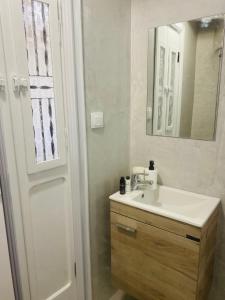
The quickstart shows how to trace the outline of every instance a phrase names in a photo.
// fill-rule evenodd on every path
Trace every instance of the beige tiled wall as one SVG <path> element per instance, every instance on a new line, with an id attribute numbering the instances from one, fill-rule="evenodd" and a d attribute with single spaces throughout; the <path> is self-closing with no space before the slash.
<path id="1" fill-rule="evenodd" d="M 218 250 L 216 260 L 214 283 L 211 293 L 210 300 L 220 300 L 225 299 L 225 222 L 224 218 L 225 208 L 225 102 L 225 90 L 224 86 L 225 78 L 225 56 L 223 62 L 223 72 L 221 84 L 220 104 L 219 108 L 218 125 L 216 141 L 209 142 L 161 137 L 152 137 L 146 135 L 146 129 L 145 110 L 147 94 L 147 29 L 162 24 L 167 24 L 207 15 L 225 12 L 225 2 L 222 0 L 165 0 L 161 1 L 153 0 L 132 0 L 132 24 L 131 73 L 131 127 L 130 131 L 131 135 L 131 166 L 136 165 L 142 165 L 147 166 L 150 159 L 154 159 L 157 163 L 160 177 L 160 182 L 166 185 L 200 193 L 222 197 L 222 215 L 220 221 Z"/>
<path id="2" fill-rule="evenodd" d="M 88 161 L 89 173 L 89 190 L 91 237 L 92 265 L 93 293 L 94 300 L 107 300 L 115 293 L 110 284 L 110 248 L 109 225 L 109 205 L 108 196 L 117 190 L 120 176 L 128 174 L 129 166 L 129 122 L 130 80 L 130 0 L 83 0 L 84 51 L 85 83 L 87 122 Z M 90 111 L 103 111 L 105 119 L 105 128 L 92 130 L 90 127 Z"/>

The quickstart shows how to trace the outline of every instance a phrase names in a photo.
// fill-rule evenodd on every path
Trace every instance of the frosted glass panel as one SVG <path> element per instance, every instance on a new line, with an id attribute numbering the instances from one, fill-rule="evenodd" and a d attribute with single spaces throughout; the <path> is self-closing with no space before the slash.
<path id="1" fill-rule="evenodd" d="M 50 39 L 49 20 L 49 4 L 40 1 L 28 0 L 23 0 L 24 25 L 27 49 L 27 57 L 30 86 L 30 93 L 32 109 L 35 150 L 37 163 L 54 160 L 59 158 L 58 156 L 55 112 L 54 83 L 52 69 L 52 63 Z"/>
<path id="2" fill-rule="evenodd" d="M 159 82 L 160 92 L 163 93 L 164 81 L 165 64 L 165 48 L 161 46 L 160 49 L 160 62 L 159 73 L 160 71 L 159 78 Z"/>
<path id="3" fill-rule="evenodd" d="M 160 130 L 162 126 L 162 111 L 163 101 L 163 97 L 159 97 L 158 104 L 158 114 L 157 125 L 157 129 Z"/>
<path id="4" fill-rule="evenodd" d="M 161 46 L 160 49 L 160 56 L 159 79 L 159 86 L 158 95 L 159 93 L 158 100 L 158 111 L 157 126 L 157 130 L 160 130 L 162 126 L 162 119 L 163 101 L 164 85 L 165 67 L 165 48 Z"/>
<path id="5" fill-rule="evenodd" d="M 171 65 L 170 86 L 169 104 L 168 111 L 168 126 L 172 126 L 173 124 L 173 115 L 174 101 L 175 87 L 176 63 L 176 53 L 174 52 L 172 52 Z"/>

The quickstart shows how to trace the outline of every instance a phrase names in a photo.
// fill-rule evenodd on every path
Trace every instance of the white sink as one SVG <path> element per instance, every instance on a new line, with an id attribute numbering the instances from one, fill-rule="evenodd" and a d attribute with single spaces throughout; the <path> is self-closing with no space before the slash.
<path id="1" fill-rule="evenodd" d="M 202 228 L 210 216 L 219 204 L 221 199 L 217 198 L 203 195 L 172 188 L 165 186 L 158 186 L 158 189 L 155 191 L 143 190 L 145 191 L 133 191 L 127 194 L 122 195 L 118 192 L 110 196 L 110 199 L 124 204 L 128 205 L 166 217 L 192 225 L 198 227 Z"/>

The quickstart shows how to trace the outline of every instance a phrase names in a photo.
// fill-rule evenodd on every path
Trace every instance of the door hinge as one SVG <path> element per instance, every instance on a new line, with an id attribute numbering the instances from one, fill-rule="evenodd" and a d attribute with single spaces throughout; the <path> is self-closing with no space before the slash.
<path id="1" fill-rule="evenodd" d="M 74 272 L 75 278 L 77 276 L 77 272 L 76 261 L 74 264 Z"/>

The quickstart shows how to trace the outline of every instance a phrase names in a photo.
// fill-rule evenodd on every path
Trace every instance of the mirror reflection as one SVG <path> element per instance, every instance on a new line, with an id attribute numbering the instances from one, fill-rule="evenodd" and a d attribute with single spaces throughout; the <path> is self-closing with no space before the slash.
<path id="1" fill-rule="evenodd" d="M 224 27 L 224 15 L 218 15 L 159 27 L 149 30 L 148 35 L 149 43 L 148 56 L 148 96 L 146 116 L 147 122 L 147 134 L 152 135 L 177 137 L 208 140 L 213 140 L 215 136 L 218 92 L 219 88 L 220 68 L 223 51 Z"/>

